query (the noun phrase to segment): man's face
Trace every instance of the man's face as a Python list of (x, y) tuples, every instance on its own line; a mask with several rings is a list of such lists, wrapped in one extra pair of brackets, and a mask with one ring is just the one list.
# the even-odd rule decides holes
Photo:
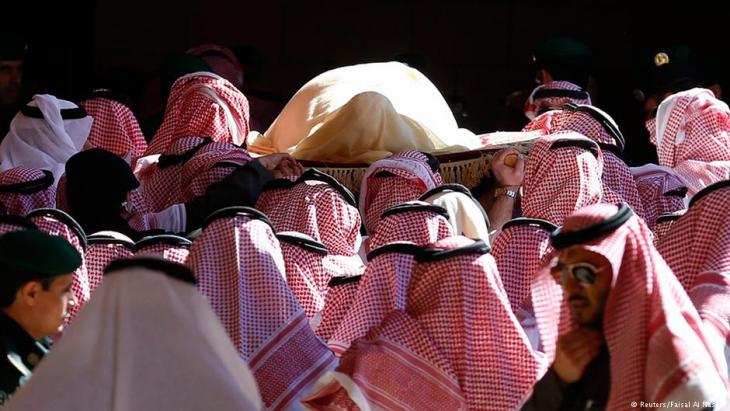
[(22, 81), (23, 77), (23, 72), (22, 68), (23, 64), (23, 60), (0, 60), (0, 105), (5, 106), (11, 106), (17, 104), (21, 94)]
[(571, 315), (575, 322), (582, 326), (601, 327), (606, 303), (610, 289), (612, 276), (610, 263), (601, 255), (587, 250), (579, 246), (572, 246), (560, 252), (558, 264), (553, 273), (562, 279), (565, 300), (568, 304)]
[(54, 335), (62, 331), (64, 323), (68, 315), (69, 306), (76, 303), (71, 290), (72, 280), (72, 275), (68, 274), (54, 277), (48, 289), (44, 290), (40, 286), (34, 297), (34, 304), (28, 308), (32, 310), (33, 330), (27, 330), (34, 338), (39, 339), (43, 337)]

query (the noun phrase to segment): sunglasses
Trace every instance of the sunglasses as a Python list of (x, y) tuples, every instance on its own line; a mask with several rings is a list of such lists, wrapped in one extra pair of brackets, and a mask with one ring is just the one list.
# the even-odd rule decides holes
[(564, 285), (571, 274), (575, 280), (580, 284), (584, 286), (592, 285), (595, 283), (598, 269), (593, 264), (582, 262), (573, 264), (567, 265), (560, 265), (557, 267), (561, 273), (561, 281)]

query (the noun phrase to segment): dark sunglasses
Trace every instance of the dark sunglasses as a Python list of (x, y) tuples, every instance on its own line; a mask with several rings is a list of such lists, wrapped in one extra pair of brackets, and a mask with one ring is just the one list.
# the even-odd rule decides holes
[(593, 285), (595, 283), (597, 275), (597, 269), (593, 264), (582, 262), (568, 265), (560, 265), (557, 267), (561, 273), (561, 280), (562, 284), (565, 284), (570, 274), (577, 282), (583, 286)]

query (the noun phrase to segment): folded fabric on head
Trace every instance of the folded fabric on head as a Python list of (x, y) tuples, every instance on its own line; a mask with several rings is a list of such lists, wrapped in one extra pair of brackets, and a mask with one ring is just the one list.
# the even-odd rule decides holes
[(53, 348), (53, 354), (48, 356), (34, 369), (33, 377), (12, 399), (4, 409), (13, 410), (44, 409), (145, 410), (172, 409), (184, 411), (203, 410), (261, 409), (262, 403), (251, 371), (240, 359), (206, 299), (196, 289), (193, 276), (185, 267), (159, 260), (135, 259), (113, 264), (107, 270), (104, 280), (74, 325)]
[(93, 120), (84, 109), (71, 102), (59, 99), (51, 95), (34, 95), (32, 100), (17, 113), (10, 125), (10, 130), (0, 145), (0, 172), (19, 166), (32, 167), (50, 171), (55, 179), (53, 186), (57, 184), (59, 178), (64, 172), (64, 165), (69, 158), (80, 151), (86, 142), (91, 128)]
[(218, 211), (209, 217), (201, 234), (195, 239), (188, 261), (198, 281), (198, 287), (208, 299), (241, 357), (251, 368), (259, 386), (263, 401), (267, 409), (298, 409), (298, 400), (316, 379), (335, 364), (336, 360), (324, 343), (315, 336), (305, 314), (286, 282), (285, 266), (279, 243), (267, 218), (256, 210), (244, 207), (233, 207)]
[(717, 99), (710, 90), (697, 88), (674, 94), (666, 98), (658, 107), (654, 128), (650, 129), (650, 139), (656, 146), (660, 165), (672, 168), (682, 179), (689, 189), (689, 196), (694, 195), (703, 188), (713, 183), (730, 178), (730, 108), (723, 102)]
[(54, 208), (56, 201), (56, 190), (53, 185), (54, 181), (54, 177), (50, 171), (23, 166), (19, 166), (0, 173), (0, 203), (4, 208), (6, 213), (23, 216), (27, 215), (30, 211), (40, 208)]

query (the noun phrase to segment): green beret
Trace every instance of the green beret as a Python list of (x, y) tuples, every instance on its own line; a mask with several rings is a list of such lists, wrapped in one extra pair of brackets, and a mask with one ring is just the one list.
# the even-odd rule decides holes
[(27, 48), (27, 43), (15, 35), (4, 33), (0, 33), (0, 60), (24, 60)]
[(591, 51), (585, 44), (571, 37), (551, 37), (544, 41), (535, 51), (534, 57), (536, 62), (550, 62), (571, 61), (575, 62), (580, 61), (591, 61)]
[(27, 276), (27, 280), (39, 279), (72, 273), (82, 264), (81, 256), (71, 244), (62, 237), (49, 235), (39, 230), (22, 230), (6, 233), (0, 237), (0, 277), (9, 274), (1, 271), (6, 270), (14, 275)]
[(639, 90), (635, 90), (636, 97), (642, 101), (649, 96), (664, 92), (676, 92), (692, 88), (696, 86), (695, 78), (696, 70), (693, 58), (693, 54), (689, 47), (682, 45), (674, 45), (655, 49), (650, 55), (648, 55), (639, 67), (642, 71), (639, 75)]

